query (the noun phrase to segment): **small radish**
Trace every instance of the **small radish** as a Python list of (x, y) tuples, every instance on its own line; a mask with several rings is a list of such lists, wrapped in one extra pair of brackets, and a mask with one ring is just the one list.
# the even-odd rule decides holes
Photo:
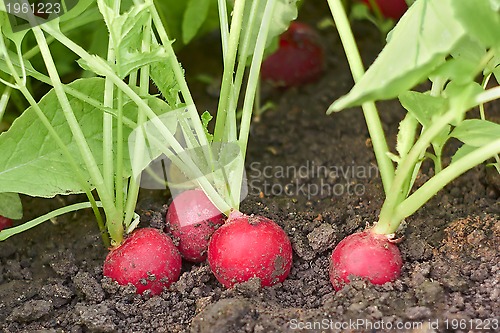
[(365, 278), (373, 284), (382, 284), (393, 281), (399, 277), (402, 265), (402, 260), (400, 252), (396, 245), (388, 239), (386, 235), (375, 234), (371, 230), (368, 230), (350, 235), (342, 240), (333, 251), (330, 263), (330, 280), (335, 290), (340, 290), (345, 284), (350, 282), (349, 277), (354, 276)]
[(179, 278), (182, 262), (180, 254), (170, 238), (158, 229), (150, 228), (144, 228), (136, 230), (128, 236), (120, 246), (110, 251), (106, 258), (103, 268), (103, 272), (104, 276), (110, 277), (122, 285), (130, 283), (134, 285), (137, 289), (137, 293), (142, 294), (145, 290), (150, 290), (152, 295), (156, 295), (161, 293), (163, 289), (168, 287)]
[(194, 262), (201, 262), (205, 260), (209, 241), (211, 236), (220, 225), (224, 224), (225, 218), (223, 214), (215, 207), (202, 190), (197, 189), (186, 191), (175, 197), (168, 210), (166, 217), (167, 225), (167, 229), (173, 236), (179, 240), (178, 248), (181, 254), (186, 260)]
[(278, 50), (273, 53), (262, 63), (261, 72), (262, 79), (270, 82), (277, 86), (284, 87), (296, 86), (313, 81), (319, 78), (325, 67), (325, 61), (324, 50), (320, 42), (320, 38), (316, 32), (309, 26), (305, 24), (296, 22), (292, 22), (288, 30), (280, 36)]
[(227, 288), (231, 288), (234, 284), (247, 281), (252, 278), (259, 278), (262, 286), (270, 286), (283, 281), (289, 274), (292, 263), (292, 249), (290, 241), (284, 231), (273, 221), (264, 217), (252, 215), (248, 216), (234, 210), (230, 215), (226, 223), (213, 234), (208, 247), (208, 263), (217, 280)]
[(393, 19), (398, 21), (400, 17), (401, 18), (408, 8), (408, 6), (405, 0), (362, 0), (367, 6), (371, 8), (372, 6), (371, 2), (373, 1), (378, 7), (381, 13), (384, 17)]
[(0, 215), (0, 231), (6, 228), (12, 227), (13, 225), (13, 221), (10, 219)]

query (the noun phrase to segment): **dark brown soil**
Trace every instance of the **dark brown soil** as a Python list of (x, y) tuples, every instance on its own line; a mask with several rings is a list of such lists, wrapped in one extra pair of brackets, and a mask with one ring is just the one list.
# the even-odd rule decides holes
[[(241, 211), (266, 216), (281, 225), (290, 237), (295, 252), (292, 271), (284, 283), (263, 290), (255, 280), (226, 291), (215, 279), (206, 264), (185, 264), (180, 280), (159, 296), (135, 295), (133, 287), (121, 287), (102, 276), (102, 263), (107, 251), (102, 246), (94, 219), (89, 213), (79, 213), (50, 222), (0, 243), (0, 328), (4, 332), (268, 332), (491, 332), (499, 325), (500, 307), (500, 211), (498, 177), (480, 165), (448, 186), (406, 222), (400, 234), (406, 236), (400, 247), (404, 261), (402, 276), (396, 282), (376, 287), (359, 280), (335, 293), (328, 279), (329, 256), (333, 247), (345, 236), (375, 221), (383, 200), (383, 192), (362, 114), (358, 108), (327, 117), (324, 113), (330, 102), (348, 90), (352, 82), (338, 38), (332, 28), (322, 31), (328, 55), (327, 73), (319, 82), (297, 89), (271, 93), (277, 108), (265, 113), (252, 128), (247, 165), (250, 193), (242, 204)], [(142, 226), (162, 227), (169, 197), (161, 193), (142, 193), (138, 211), (142, 216)], [(377, 34), (370, 26), (360, 25), (356, 30), (366, 62), (371, 62), (381, 47)], [(392, 139), (404, 112), (396, 102), (380, 103), (385, 130)], [(60, 200), (78, 200), (82, 198), (71, 197), (51, 200), (25, 200), (27, 206), (26, 219), (63, 204)], [(198, 98), (212, 111), (215, 99), (201, 91)], [(432, 168), (425, 166), (419, 182), (432, 175)], [(488, 113), (499, 115), (498, 107)]]

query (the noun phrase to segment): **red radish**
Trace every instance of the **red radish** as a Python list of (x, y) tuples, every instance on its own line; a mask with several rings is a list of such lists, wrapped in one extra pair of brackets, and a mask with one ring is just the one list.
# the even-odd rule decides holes
[(0, 215), (0, 231), (5, 228), (8, 228), (13, 226), (13, 221), (10, 219)]
[(202, 190), (197, 189), (185, 191), (175, 198), (169, 208), (166, 216), (167, 228), (175, 238), (179, 240), (178, 248), (181, 254), (186, 260), (194, 262), (201, 262), (205, 260), (209, 241), (211, 236), (220, 225), (224, 224), (225, 218), (223, 214), (215, 207)]
[(161, 293), (164, 287), (167, 288), (179, 278), (182, 262), (180, 254), (170, 238), (160, 230), (152, 228), (142, 228), (137, 230), (130, 234), (120, 246), (110, 251), (105, 260), (103, 270), (103, 275), (116, 280), (120, 285), (133, 284), (137, 289), (137, 293), (142, 294), (145, 290), (150, 290), (152, 295), (156, 295)]
[(374, 284), (382, 284), (393, 281), (399, 277), (402, 265), (402, 261), (400, 251), (394, 243), (390, 242), (386, 235), (375, 234), (370, 230), (353, 234), (347, 237), (340, 242), (333, 251), (330, 264), (330, 280), (335, 290), (340, 290), (347, 283), (349, 283), (349, 276), (355, 276), (365, 278)]
[(408, 8), (408, 6), (405, 0), (361, 0), (365, 3), (371, 8), (371, 1), (375, 2), (379, 9), (382, 15), (387, 18), (391, 18), (397, 20), (402, 17)]
[(0, 231), (6, 228), (12, 227), (13, 225), (13, 223), (11, 219), (5, 217), (0, 215)]
[(285, 87), (296, 86), (316, 80), (324, 70), (325, 64), (324, 50), (320, 42), (320, 38), (316, 32), (309, 26), (303, 23), (292, 22), (288, 30), (280, 36), (279, 47), (277, 51), (272, 54), (262, 63), (261, 72), (262, 79), (272, 82), (275, 86)]
[(226, 223), (213, 234), (208, 247), (208, 263), (217, 280), (227, 288), (255, 277), (260, 279), (262, 286), (270, 286), (283, 281), (289, 274), (292, 263), (292, 249), (290, 241), (284, 231), (273, 221), (264, 217), (251, 215), (246, 215), (234, 210), (230, 215)]

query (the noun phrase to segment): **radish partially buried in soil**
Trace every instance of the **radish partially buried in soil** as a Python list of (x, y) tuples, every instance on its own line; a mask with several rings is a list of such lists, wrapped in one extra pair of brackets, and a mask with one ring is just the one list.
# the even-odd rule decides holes
[(373, 284), (382, 284), (393, 281), (400, 276), (402, 264), (402, 260), (400, 252), (396, 245), (388, 239), (386, 235), (376, 234), (370, 230), (368, 230), (350, 235), (341, 241), (333, 251), (330, 264), (330, 280), (335, 290), (340, 290), (345, 284), (350, 282), (350, 276), (355, 276), (365, 278)]
[(171, 240), (166, 234), (157, 229), (151, 228), (138, 229), (128, 236), (120, 246), (112, 250), (108, 255), (104, 263), (103, 270), (103, 275), (113, 279), (123, 286), (131, 282), (137, 289), (137, 293), (141, 294), (147, 290), (150, 290), (152, 295), (156, 295), (161, 293), (163, 289), (168, 287), (179, 278), (182, 262), (180, 253)]
[(318, 79), (325, 67), (324, 50), (319, 40), (320, 39), (316, 31), (306, 24), (296, 22), (292, 22), (288, 30), (280, 36), (279, 44), (279, 48), (263, 62), (261, 70), (261, 76), (263, 80), (271, 82), (274, 86), (285, 87), (298, 86)]
[(224, 223), (225, 218), (223, 214), (215, 207), (202, 190), (188, 190), (175, 197), (169, 208), (166, 216), (167, 228), (175, 238), (179, 240), (178, 248), (184, 259), (194, 262), (203, 262), (206, 258), (206, 254), (210, 238), (217, 228)]
[(273, 221), (264, 217), (251, 215), (246, 215), (234, 210), (230, 215), (227, 222), (213, 234), (208, 247), (208, 261), (211, 269), (218, 281), (227, 288), (231, 288), (234, 284), (248, 281), (252, 278), (259, 278), (262, 286), (271, 286), (284, 280), (289, 274), (292, 263), (292, 249), (290, 241), (284, 231)]
[(6, 228), (12, 227), (13, 225), (13, 223), (11, 219), (5, 217), (0, 215), (0, 231)]
[[(486, 22), (498, 22), (495, 8), (489, 0), (476, 0), (491, 16), (491, 20), (478, 16), (471, 19), (466, 17), (475, 13), (470, 1), (456, 1), (452, 6), (440, 0), (414, 2), (411, 9), (406, 12), (405, 18), (396, 24), (386, 45), (366, 72), (341, 0), (328, 0), (334, 21), (343, 44), (355, 83), (350, 92), (333, 102), (326, 112), (330, 113), (357, 106), (362, 107), (385, 193), (385, 198), (376, 222), (371, 230), (352, 235), (340, 242), (333, 252), (331, 257), (330, 278), (334, 288), (338, 289), (350, 281), (350, 275), (365, 278), (375, 284), (381, 284), (395, 280), (400, 274), (402, 263), (400, 252), (388, 237), (397, 232), (402, 222), (417, 211), (448, 184), (477, 165), (494, 158), (498, 167), (498, 155), (500, 151), (500, 137), (494, 135), (485, 141), (477, 140), (477, 134), (485, 132), (500, 133), (500, 125), (484, 119), (484, 103), (499, 99), (498, 86), (486, 89), (491, 73), (484, 64), (475, 71), (460, 77), (461, 65), (456, 64), (452, 55), (456, 47), (452, 42), (447, 47), (431, 42), (443, 31), (439, 28), (442, 22), (456, 22), (459, 29), (451, 29), (456, 32), (463, 29), (463, 33), (455, 36), (456, 40), (473, 34), (479, 29), (495, 29)], [(400, 123), (395, 145), (397, 154), (391, 152), (375, 102), (397, 96), (408, 113)], [(423, 66), (410, 67), (406, 61), (398, 62), (394, 59), (412, 59), (411, 63), (423, 63), (427, 57), (419, 50), (411, 47), (414, 39), (426, 45), (426, 54), (445, 54), (444, 59), (452, 59), (439, 66), (446, 67), (449, 74), (436, 74), (435, 68)], [(474, 140), (474, 150), (463, 157), (462, 147), (447, 157), (447, 142), (451, 138), (458, 139), (465, 144)], [(433, 162), (434, 174), (422, 182), (416, 182), (423, 170), (423, 156)], [(430, 91), (418, 92), (410, 89), (425, 81), (426, 77), (433, 83)], [(483, 111), (480, 119), (467, 119), (466, 113), (476, 107)], [(432, 116), (421, 117), (421, 108), (432, 110)], [(474, 41), (481, 44), (481, 48), (488, 49), (488, 43), (479, 38)], [(476, 83), (478, 74), (484, 73), (482, 87)], [(465, 86), (475, 91), (464, 98)], [(426, 29), (421, 29), (421, 22), (425, 22)], [(413, 81), (408, 76), (421, 78)], [(475, 47), (466, 46), (468, 52)], [(457, 19), (456, 13), (461, 13), (461, 18)], [(449, 92), (459, 86), (455, 93)], [(375, 1), (382, 7), (382, 1)], [(416, 34), (408, 35), (409, 30)], [(429, 95), (433, 101), (429, 103)]]

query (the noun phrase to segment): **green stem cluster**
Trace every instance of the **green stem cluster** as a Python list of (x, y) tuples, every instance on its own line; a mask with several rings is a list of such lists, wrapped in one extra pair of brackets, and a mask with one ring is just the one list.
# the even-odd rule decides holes
[(60, 79), (48, 46), (46, 42), (45, 37), (39, 27), (34, 27), (33, 32), (40, 48), (40, 51), (46, 65), (47, 70), (52, 81), (52, 85), (61, 105), (66, 120), (72, 132), (88, 171), (98, 192), (106, 214), (107, 218), (108, 231), (112, 240), (117, 244), (120, 244), (123, 238), (123, 228), (121, 224), (120, 212), (116, 209), (110, 189), (106, 186), (104, 178), (99, 169), (76, 118), (73, 111)]
[[(406, 155), (401, 158), (395, 171), (389, 156), (389, 151), (375, 105), (371, 102), (362, 104), (363, 110), (379, 167), (386, 197), (381, 210), (377, 224), (373, 227), (374, 232), (380, 234), (392, 234), (397, 230), (401, 222), (421, 207), (433, 196), (451, 181), (468, 170), (490, 158), (497, 156), (500, 151), (500, 140), (496, 140), (469, 153), (466, 158), (462, 158), (443, 168), (441, 158), (443, 146), (432, 143), (433, 139), (437, 136), (456, 119), (457, 114), (463, 114), (468, 110), (456, 110), (457, 106), (452, 103), (449, 110), (443, 114), (434, 118), (432, 124), (427, 128), (423, 128), (419, 137)], [(355, 82), (359, 80), (364, 73), (362, 62), (341, 0), (328, 0), (333, 17), (347, 56)], [(435, 165), (436, 174), (410, 196), (412, 186), (420, 167), (422, 159), (431, 145), (433, 146), (435, 155), (432, 155)], [(500, 97), (500, 86), (487, 90), (476, 98), (477, 106)], [(436, 96), (440, 95), (446, 82), (437, 78), (432, 87), (431, 95)], [(492, 58), (491, 50), (484, 62), (483, 66)]]

